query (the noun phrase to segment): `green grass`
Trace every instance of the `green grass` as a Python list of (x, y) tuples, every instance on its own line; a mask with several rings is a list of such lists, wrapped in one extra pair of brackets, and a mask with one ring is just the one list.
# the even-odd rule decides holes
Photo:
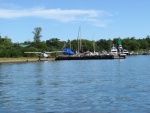
[[(23, 62), (32, 61), (30, 62), (34, 61), (37, 61), (38, 59), (38, 57), (21, 57), (17, 58), (0, 58), (0, 62)], [(50, 58), (47, 60), (54, 60), (54, 58)], [(45, 60), (47, 58), (41, 58), (41, 60)]]

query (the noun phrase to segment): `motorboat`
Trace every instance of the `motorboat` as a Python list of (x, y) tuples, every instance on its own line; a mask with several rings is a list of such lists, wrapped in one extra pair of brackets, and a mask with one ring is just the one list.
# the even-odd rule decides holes
[(124, 50), (121, 44), (119, 44), (118, 49), (118, 54), (120, 57), (124, 57), (125, 58), (127, 54), (125, 54), (123, 50)]
[(113, 43), (113, 47), (111, 49), (110, 54), (117, 55), (118, 55), (118, 51), (116, 47), (115, 47)]

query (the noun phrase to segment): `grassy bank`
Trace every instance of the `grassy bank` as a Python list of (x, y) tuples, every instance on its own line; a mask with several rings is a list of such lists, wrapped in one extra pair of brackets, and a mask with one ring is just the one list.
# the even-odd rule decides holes
[[(14, 62), (33, 62), (38, 61), (38, 58), (36, 57), (22, 57), (18, 58), (0, 58), (0, 63)], [(48, 60), (56, 60), (54, 58), (50, 58)], [(45, 58), (41, 58), (41, 60), (46, 60)]]

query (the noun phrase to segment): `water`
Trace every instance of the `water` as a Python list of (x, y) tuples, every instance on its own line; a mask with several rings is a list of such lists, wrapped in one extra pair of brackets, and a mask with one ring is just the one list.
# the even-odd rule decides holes
[(16, 63), (1, 63), (0, 66), (0, 113), (48, 113), (59, 112), (92, 113), (94, 112), (99, 113), (150, 113), (150, 56), (148, 55), (146, 56), (129, 56), (125, 59), (107, 60), (88, 60), (66, 61), (52, 61), (38, 62)]

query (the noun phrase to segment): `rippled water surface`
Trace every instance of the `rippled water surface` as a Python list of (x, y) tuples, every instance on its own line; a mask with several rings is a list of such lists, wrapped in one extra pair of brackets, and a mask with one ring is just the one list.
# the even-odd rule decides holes
[(100, 113), (150, 113), (150, 56), (148, 55), (146, 56), (129, 56), (125, 59), (107, 60), (87, 60), (65, 61), (51, 61), (37, 62), (15, 63), (1, 63), (0, 66), (0, 113), (42, 113), (65, 112), (70, 112), (91, 113), (95, 112)]

